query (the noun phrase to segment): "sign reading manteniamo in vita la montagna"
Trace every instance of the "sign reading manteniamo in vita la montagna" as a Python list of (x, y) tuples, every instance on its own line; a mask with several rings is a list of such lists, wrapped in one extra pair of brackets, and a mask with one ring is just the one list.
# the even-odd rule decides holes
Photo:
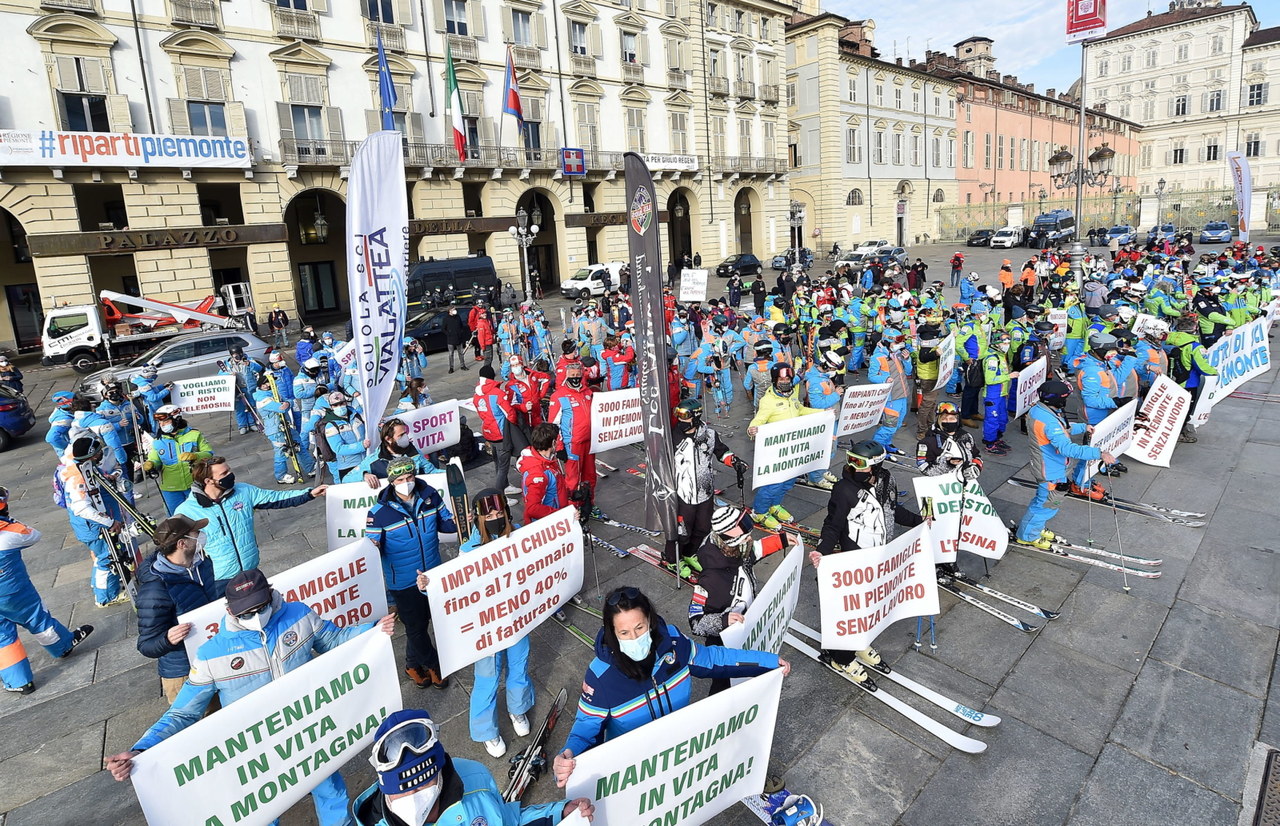
[(229, 247), (271, 242), (287, 241), (287, 229), (284, 223), (205, 226), (153, 230), (33, 234), (26, 238), (32, 257), (41, 257), (62, 255), (127, 253), (172, 248), (213, 247)]

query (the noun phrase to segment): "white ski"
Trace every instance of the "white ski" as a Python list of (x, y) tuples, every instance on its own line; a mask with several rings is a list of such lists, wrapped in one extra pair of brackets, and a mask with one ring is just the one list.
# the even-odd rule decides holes
[[(874, 667), (873, 673), (885, 676), (959, 718), (982, 727), (995, 727), (1002, 720), (997, 716), (979, 711), (949, 698), (893, 670), (882, 670)], [(798, 631), (810, 639), (820, 643), (820, 633), (793, 618), (790, 624), (791, 631)]]
[[(928, 732), (955, 748), (966, 753), (977, 754), (986, 750), (987, 744), (966, 736), (931, 718), (881, 689), (873, 690), (866, 688), (847, 675), (822, 663), (826, 667), (887, 705)], [(785, 642), (814, 661), (821, 663), (819, 652), (811, 646), (789, 633), (785, 635)]]

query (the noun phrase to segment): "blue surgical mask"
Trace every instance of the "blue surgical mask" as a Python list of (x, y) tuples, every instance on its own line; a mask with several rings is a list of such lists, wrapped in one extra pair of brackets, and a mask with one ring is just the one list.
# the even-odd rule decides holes
[(633, 661), (642, 661), (647, 657), (650, 651), (652, 642), (650, 633), (646, 633), (641, 637), (634, 639), (618, 639), (619, 647), (623, 654)]

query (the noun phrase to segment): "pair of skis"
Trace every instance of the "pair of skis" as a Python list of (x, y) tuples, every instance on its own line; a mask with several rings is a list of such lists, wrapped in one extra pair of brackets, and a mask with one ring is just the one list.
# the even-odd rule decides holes
[(285, 409), (276, 413), (284, 440), (283, 451), (298, 480), (305, 482), (307, 478), (299, 459), (301, 448), (295, 436), (292, 414), (289, 401), (284, 399), (280, 391), (278, 383), (270, 368), (265, 368), (264, 374), (268, 382), (273, 400), (278, 404), (284, 405)]
[(1041, 626), (1030, 624), (1011, 615), (1002, 609), (976, 598), (965, 589), (974, 590), (1033, 615), (1048, 620), (1056, 619), (1060, 613), (1030, 603), (971, 580), (962, 575), (954, 576), (940, 572), (938, 576), (938, 587), (946, 592), (1024, 633), (1033, 633), (1039, 630)]
[[(824, 665), (927, 731), (960, 751), (976, 755), (986, 750), (986, 743), (967, 736), (921, 712), (878, 686), (872, 687), (858, 682), (844, 672), (824, 661), (817, 648), (799, 638), (803, 636), (819, 645), (821, 637), (818, 632), (792, 618), (785, 642), (811, 659)], [(871, 670), (878, 676), (883, 676), (963, 721), (982, 727), (993, 727), (1001, 722), (1000, 717), (977, 710), (958, 702), (899, 673), (887, 664), (883, 663)]]
[[(1161, 572), (1149, 569), (1162, 565), (1163, 559), (1133, 556), (1109, 551), (1103, 548), (1080, 545), (1068, 542), (1059, 537), (1052, 540), (1050, 549), (1046, 550), (1017, 541), (1015, 526), (1010, 523), (1010, 547), (1030, 552), (1067, 559), (1100, 568), (1148, 579), (1155, 579), (1161, 577)], [(1106, 560), (1116, 559), (1118, 564)]]
[(547, 767), (547, 753), (546, 746), (550, 733), (554, 728), (567, 702), (567, 690), (562, 688), (557, 695), (551, 707), (528, 745), (518, 754), (511, 758), (510, 782), (502, 797), (505, 802), (519, 801), (528, 786), (535, 782)]
[(589, 633), (570, 621), (564, 609), (565, 605), (575, 608), (594, 617), (599, 621), (603, 620), (602, 612), (589, 605), (579, 596), (574, 595), (554, 615), (555, 619), (577, 640), (593, 651), (595, 647), (595, 636)]
[[(1107, 495), (1102, 500), (1094, 500), (1087, 496), (1067, 491), (1066, 498), (1080, 501), (1093, 502), (1104, 507), (1113, 507), (1119, 511), (1136, 514), (1187, 527), (1202, 527), (1206, 524), (1203, 518), (1207, 514), (1198, 512), (1178, 510), (1159, 505)], [(1011, 477), (1006, 482), (1016, 487), (1035, 489), (1040, 484), (1031, 478)]]

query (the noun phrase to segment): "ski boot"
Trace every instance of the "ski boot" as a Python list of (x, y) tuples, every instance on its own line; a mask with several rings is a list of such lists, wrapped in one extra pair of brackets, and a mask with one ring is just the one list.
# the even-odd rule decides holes
[(602, 521), (608, 519), (608, 516), (597, 506), (593, 506), (588, 514), (590, 518)]
[(72, 635), (71, 644), (67, 651), (60, 655), (60, 658), (67, 658), (94, 630), (94, 626), (86, 624), (78, 627), (73, 630)]
[(777, 531), (781, 527), (780, 522), (769, 513), (760, 514), (752, 513), (751, 518), (756, 525), (770, 531)]
[(998, 442), (984, 442), (984, 447), (988, 453), (1000, 456), (1007, 455), (1009, 450), (1000, 446)]
[(1120, 473), (1125, 473), (1129, 472), (1129, 468), (1121, 462), (1117, 461), (1111, 466)]
[(703, 569), (695, 554), (690, 556), (686, 556), (681, 559), (684, 565), (696, 572), (701, 573)]
[(769, 509), (768, 513), (780, 522), (793, 522), (795, 517), (780, 504), (774, 506)]
[(696, 582), (696, 576), (691, 568), (683, 558), (677, 563), (672, 563), (662, 562), (663, 567), (681, 579)]
[(1102, 501), (1105, 497), (1105, 491), (1100, 485), (1094, 484), (1086, 491), (1073, 482), (1069, 489), (1071, 494), (1082, 497), (1086, 497), (1095, 501)]
[(835, 476), (835, 475), (828, 471), (824, 473), (822, 478), (833, 485), (839, 481), (839, 477)]
[(855, 651), (855, 657), (864, 665), (871, 668), (888, 672), (888, 666), (883, 661), (879, 653), (872, 646), (865, 649)]
[(1052, 542), (1055, 537), (1052, 533), (1045, 531), (1038, 537), (1033, 539), (1025, 540), (1015, 535), (1014, 540), (1015, 544), (1030, 548), (1048, 551), (1052, 550)]
[(935, 575), (940, 586), (948, 586), (957, 581), (967, 581), (968, 578), (958, 568), (955, 563), (941, 563), (936, 565)]
[(822, 477), (815, 481), (807, 481), (809, 486), (824, 490), (829, 491), (834, 487), (834, 483), (824, 477)]
[(1196, 434), (1196, 430), (1194, 426), (1190, 424), (1184, 424), (1177, 440), (1180, 443), (1194, 443), (1198, 442), (1198, 438)]
[(864, 688), (873, 691), (877, 688), (876, 684), (862, 664), (856, 658), (847, 664), (835, 661), (827, 651), (820, 652), (819, 660), (833, 670), (845, 675)]
[(1112, 464), (1114, 465), (1105, 465), (1099, 468), (1098, 473), (1100, 475), (1111, 477), (1117, 477), (1121, 475), (1118, 465)]
[(905, 452), (898, 448), (893, 444), (889, 444), (886, 448), (886, 453), (891, 455), (898, 456), (906, 456)]

